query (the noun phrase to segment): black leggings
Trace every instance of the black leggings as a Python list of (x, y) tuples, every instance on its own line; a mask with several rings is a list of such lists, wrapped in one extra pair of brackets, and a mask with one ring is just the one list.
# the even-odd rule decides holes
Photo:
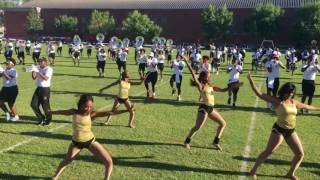
[(104, 72), (106, 61), (97, 61), (97, 66), (96, 67), (98, 72), (100, 72), (100, 68), (103, 74)]
[[(31, 103), (31, 106), (35, 114), (39, 120), (40, 121), (46, 120), (47, 123), (51, 123), (50, 122), (52, 118), (52, 115), (50, 105), (50, 101), (49, 103), (50, 97), (50, 88), (48, 87), (37, 87), (33, 95)], [(45, 114), (45, 115), (42, 114), (39, 107), (41, 105)]]
[(152, 87), (152, 91), (155, 92), (155, 86), (157, 82), (158, 76), (157, 70), (156, 72), (148, 72), (146, 76), (148, 77), (145, 79), (145, 86), (147, 90), (148, 92), (149, 90), (149, 82), (151, 82)]
[(171, 87), (173, 87), (173, 82), (176, 82), (176, 87), (178, 91), (178, 95), (182, 94), (181, 93), (181, 89), (182, 79), (182, 75), (179, 75), (180, 82), (178, 84), (176, 81), (176, 76), (174, 73), (171, 77), (170, 82)]
[(230, 95), (229, 93), (229, 98), (232, 98), (230, 97), (232, 93), (233, 97), (233, 102), (234, 104), (237, 100), (237, 96), (239, 89), (239, 87), (234, 87), (235, 84), (240, 83), (238, 82), (239, 81), (228, 84), (228, 87), (231, 88), (231, 94), (229, 91)]

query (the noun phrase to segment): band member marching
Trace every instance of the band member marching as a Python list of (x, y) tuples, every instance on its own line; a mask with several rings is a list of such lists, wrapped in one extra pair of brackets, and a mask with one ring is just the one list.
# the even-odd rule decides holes
[(19, 62), (19, 64), (21, 64), (25, 65), (25, 56), (26, 46), (25, 41), (21, 41), (17, 44), (19, 48), (18, 49), (18, 57), (17, 55)]
[(148, 58), (148, 57), (145, 53), (145, 49), (141, 49), (139, 54), (138, 61), (138, 70), (140, 77), (140, 78), (144, 78), (145, 74), (145, 70)]
[(102, 48), (100, 48), (97, 52), (97, 65), (96, 67), (99, 74), (99, 77), (105, 77), (105, 71), (106, 59), (107, 55), (104, 49)]
[(232, 63), (232, 64), (228, 66), (227, 72), (229, 73), (229, 77), (228, 86), (229, 87), (228, 92), (228, 103), (230, 106), (231, 102), (231, 97), (233, 94), (233, 98), (232, 105), (234, 107), (236, 106), (237, 96), (239, 89), (239, 85), (238, 87), (239, 81), (239, 77), (242, 72), (242, 66), (240, 66), (233, 58)]
[(34, 62), (34, 64), (38, 64), (40, 56), (41, 50), (41, 43), (40, 43), (37, 41), (36, 40), (32, 49), (33, 53), (32, 54), (32, 58)]
[(60, 56), (62, 56), (62, 52), (63, 44), (61, 40), (59, 40), (57, 46), (58, 46), (57, 50), (57, 54)]
[(13, 44), (13, 43), (8, 40), (7, 39), (5, 46), (5, 51), (4, 55), (6, 59), (8, 59), (12, 58), (13, 52), (13, 47), (14, 49)]
[(31, 46), (31, 42), (32, 41), (28, 40), (26, 42), (26, 54), (29, 55), (30, 55)]
[(72, 57), (74, 64), (75, 67), (78, 63), (78, 66), (80, 66), (80, 45), (74, 45), (72, 49)]
[(158, 76), (158, 70), (157, 68), (158, 62), (157, 58), (154, 57), (154, 53), (152, 52), (150, 52), (149, 57), (147, 61), (148, 71), (145, 77), (145, 82), (144, 80), (146, 91), (147, 89), (147, 97), (149, 97), (150, 93), (149, 88), (149, 84), (151, 81), (152, 91), (152, 98), (155, 98), (156, 96), (155, 87), (157, 82)]
[[(37, 87), (33, 95), (31, 103), (31, 106), (34, 112), (38, 119), (37, 125), (43, 125), (47, 126), (50, 125), (52, 118), (51, 110), (50, 105), (50, 89), (53, 72), (52, 68), (48, 66), (48, 60), (43, 57), (39, 59), (39, 68), (32, 69), (32, 78), (37, 81), (36, 82)], [(45, 115), (42, 114), (39, 107), (41, 105), (45, 114)]]
[(48, 53), (48, 57), (51, 65), (54, 65), (55, 63), (55, 47), (53, 43), (51, 42), (50, 41), (47, 51)]
[(172, 62), (173, 75), (171, 76), (170, 81), (170, 85), (172, 89), (172, 95), (174, 95), (176, 91), (176, 89), (174, 87), (174, 82), (178, 92), (177, 98), (177, 101), (180, 101), (181, 99), (181, 87), (183, 76), (183, 69), (185, 65), (185, 62), (183, 60), (184, 57), (180, 56), (178, 56), (178, 58)]
[(92, 52), (93, 47), (91, 43), (89, 42), (86, 47), (87, 51), (87, 56), (89, 60), (90, 56), (91, 58)]

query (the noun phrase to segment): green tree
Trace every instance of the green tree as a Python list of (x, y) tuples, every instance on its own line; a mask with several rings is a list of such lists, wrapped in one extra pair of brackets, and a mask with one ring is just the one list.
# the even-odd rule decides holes
[(252, 16), (248, 19), (247, 20), (247, 24), (245, 28), (246, 31), (251, 33), (261, 39), (269, 38), (273, 35), (279, 30), (281, 17), (284, 15), (284, 10), (279, 7), (274, 5), (270, 3), (266, 4), (258, 4)]
[(297, 29), (296, 27), (297, 32), (296, 34), (298, 38), (298, 41), (303, 42), (310, 42), (310, 40), (314, 39), (318, 40), (319, 43), (320, 39), (320, 2), (318, 2), (318, 3), (306, 5), (306, 6), (300, 9), (299, 8), (298, 14), (297, 25)]
[(33, 8), (29, 13), (27, 17), (26, 24), (26, 28), (27, 32), (34, 33), (38, 33), (43, 30), (44, 27), (43, 20), (40, 16), (35, 8)]
[(162, 28), (156, 24), (145, 14), (141, 14), (139, 11), (135, 10), (136, 11), (131, 12), (125, 20), (123, 20), (121, 29), (124, 37), (134, 38), (137, 36), (142, 36), (148, 39), (152, 39), (153, 37), (158, 36), (162, 33)]
[(65, 35), (67, 36), (75, 34), (77, 30), (78, 21), (79, 20), (75, 17), (64, 15), (60, 15), (62, 16), (59, 16), (54, 19), (54, 23), (55, 31), (61, 35)]
[(87, 28), (89, 33), (93, 35), (97, 35), (95, 34), (100, 33), (106, 34), (114, 31), (115, 29), (115, 20), (113, 16), (111, 16), (109, 12), (100, 12), (96, 10), (94, 10), (91, 15)]
[(227, 9), (227, 6), (225, 5), (220, 8), (215, 8), (215, 7), (211, 5), (206, 9), (204, 9), (201, 15), (202, 17), (202, 27), (204, 32), (208, 38), (213, 39), (221, 39), (225, 37), (229, 32), (229, 30), (233, 22), (233, 13)]

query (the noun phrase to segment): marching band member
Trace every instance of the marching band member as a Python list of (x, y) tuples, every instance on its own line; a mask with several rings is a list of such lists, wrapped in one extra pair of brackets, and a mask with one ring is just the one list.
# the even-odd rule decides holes
[(181, 87), (183, 75), (183, 69), (185, 65), (184, 61), (182, 56), (177, 56), (179, 57), (175, 60), (174, 60), (172, 64), (173, 74), (170, 79), (170, 85), (172, 89), (172, 95), (174, 95), (176, 91), (176, 90), (173, 86), (174, 84), (174, 82), (178, 91), (177, 101), (180, 101), (181, 99)]
[(262, 57), (261, 48), (257, 48), (256, 52), (252, 54), (252, 61), (251, 65), (252, 67), (251, 71), (253, 71), (255, 69), (256, 72), (260, 64), (260, 58)]
[[(190, 147), (190, 143), (192, 138), (203, 125), (208, 117), (219, 124), (213, 143), (213, 144), (218, 150), (222, 150), (222, 149), (219, 142), (220, 142), (221, 137), (226, 126), (226, 123), (222, 116), (217, 112), (215, 111), (213, 107), (215, 103), (214, 101), (214, 97), (213, 93), (216, 92), (224, 92), (228, 90), (228, 88), (226, 88), (222, 89), (216, 86), (211, 85), (210, 81), (210, 77), (209, 72), (203, 71), (200, 74), (198, 79), (188, 62), (184, 59), (190, 72), (191, 72), (193, 78), (199, 91), (200, 95), (200, 105), (198, 111), (196, 122), (195, 126), (191, 129), (187, 137), (184, 142), (185, 147), (189, 149)], [(206, 58), (208, 58), (209, 59), (208, 55)]]
[[(267, 95), (276, 97), (277, 94), (280, 82), (279, 81), (279, 68), (285, 69), (285, 67), (278, 58), (277, 54), (272, 54), (272, 56), (270, 60), (266, 62), (265, 67), (267, 69), (268, 73), (267, 80), (266, 79), (267, 87)], [(268, 107), (271, 109), (273, 109), (271, 102), (270, 104), (269, 102)]]
[(13, 50), (13, 43), (8, 40), (7, 39), (5, 46), (5, 51), (4, 55), (6, 59), (8, 59), (12, 58)]
[(24, 43), (23, 41), (23, 43), (19, 43), (18, 56), (17, 55), (19, 62), (19, 64), (21, 64), (25, 65), (25, 55), (26, 47)]
[[(115, 98), (114, 104), (112, 110), (113, 112), (117, 110), (121, 104), (124, 104), (126, 108), (129, 113), (129, 116), (128, 127), (133, 128), (135, 128), (134, 116), (135, 116), (134, 108), (134, 104), (130, 101), (129, 96), (129, 92), (131, 85), (140, 85), (143, 83), (143, 79), (140, 79), (142, 80), (138, 82), (134, 82), (130, 81), (130, 77), (129, 76), (128, 71), (125, 71), (121, 73), (121, 79), (105, 87), (100, 89), (99, 92), (102, 93), (102, 91), (111, 87), (115, 85), (119, 84), (119, 92), (117, 96)], [(103, 124), (106, 125), (110, 122), (111, 116), (112, 115), (109, 115), (106, 120)]]
[(71, 57), (72, 57), (74, 46), (73, 42), (70, 42), (68, 46), (68, 53), (70, 56)]
[(250, 74), (248, 74), (248, 78), (252, 89), (256, 95), (261, 99), (269, 103), (271, 103), (275, 110), (277, 116), (277, 120), (274, 124), (272, 130), (267, 146), (263, 152), (257, 157), (255, 164), (250, 171), (250, 175), (255, 179), (257, 179), (256, 174), (258, 167), (279, 147), (284, 140), (285, 140), (294, 154), (291, 164), (291, 167), (285, 177), (295, 180), (299, 179), (295, 174), (295, 173), (302, 161), (304, 156), (304, 151), (300, 139), (298, 135), (295, 131), (296, 123), (296, 119), (297, 109), (301, 109), (312, 110), (320, 111), (320, 109), (309, 105), (306, 105), (294, 99), (295, 94), (296, 90), (295, 85), (291, 83), (285, 83), (280, 89), (277, 97), (264, 94), (260, 92), (252, 79)]
[(80, 43), (80, 55), (83, 56), (83, 47), (84, 49), (83, 43)]
[(74, 64), (75, 67), (77, 63), (79, 67), (80, 65), (80, 45), (73, 45), (72, 52), (72, 57)]
[(59, 165), (52, 179), (57, 180), (68, 164), (70, 164), (80, 153), (84, 148), (88, 149), (91, 153), (98, 157), (103, 163), (105, 167), (105, 172), (104, 179), (109, 180), (112, 172), (113, 167), (113, 163), (112, 158), (108, 151), (99, 143), (96, 141), (95, 136), (92, 131), (92, 122), (95, 118), (100, 117), (104, 117), (112, 114), (114, 115), (123, 113), (127, 111), (112, 112), (108, 111), (93, 111), (93, 100), (92, 96), (88, 95), (82, 95), (79, 100), (77, 104), (77, 109), (62, 110), (54, 111), (51, 113), (61, 115), (72, 116), (72, 126), (73, 130), (72, 141), (69, 146), (67, 154), (65, 158)]
[(149, 84), (151, 81), (152, 89), (152, 98), (155, 98), (156, 96), (155, 90), (155, 86), (157, 82), (158, 76), (157, 66), (158, 62), (157, 58), (154, 57), (154, 53), (152, 52), (150, 52), (149, 57), (147, 61), (148, 71), (146, 74), (144, 84), (145, 82), (145, 87), (147, 91), (147, 97), (149, 97), (150, 93), (149, 88)]
[(166, 45), (165, 52), (165, 53), (167, 57), (167, 64), (170, 65), (172, 60), (172, 48), (171, 47), (167, 47)]
[(209, 64), (209, 56), (204, 56), (202, 57), (203, 63), (201, 65), (200, 69), (200, 73), (203, 72), (208, 72), (210, 77), (210, 73), (212, 70), (211, 64)]
[(118, 68), (119, 72), (121, 73), (121, 69), (123, 69), (123, 72), (126, 71), (126, 65), (128, 53), (126, 52), (124, 48), (120, 49), (120, 50), (118, 54), (118, 62), (117, 60)]
[(221, 61), (222, 55), (222, 50), (221, 52), (220, 48), (218, 48), (214, 51), (213, 52), (213, 56), (212, 63), (211, 63), (214, 68), (217, 75), (219, 74), (219, 69)]
[(143, 48), (142, 43), (138, 42), (140, 41), (135, 41), (135, 47), (134, 45), (135, 49), (135, 58), (134, 56), (136, 64), (138, 63), (139, 54)]
[[(31, 106), (34, 112), (38, 119), (37, 125), (41, 125), (42, 124), (46, 126), (50, 125), (52, 118), (51, 110), (50, 105), (50, 89), (53, 72), (52, 68), (48, 66), (48, 60), (43, 57), (39, 59), (39, 68), (33, 69), (32, 72), (32, 76), (33, 80), (36, 80), (37, 87), (33, 95), (31, 103)], [(45, 115), (42, 114), (39, 107), (41, 105), (45, 114)]]
[(148, 58), (148, 57), (145, 53), (145, 49), (141, 49), (139, 54), (138, 61), (138, 71), (141, 79), (142, 78), (145, 76), (145, 70)]
[(18, 54), (19, 47), (18, 44), (18, 40), (17, 38), (14, 42), (14, 46), (15, 54)]
[(53, 43), (50, 43), (47, 50), (48, 54), (48, 57), (51, 65), (54, 65), (55, 61), (54, 63), (55, 59), (55, 47)]
[(192, 54), (190, 58), (191, 62), (191, 66), (195, 72), (197, 74), (198, 74), (200, 67), (202, 59), (202, 57), (200, 53), (201, 52), (195, 49)]
[(19, 116), (17, 114), (15, 104), (16, 99), (18, 95), (18, 88), (16, 79), (18, 75), (16, 69), (14, 68), (15, 64), (15, 60), (11, 58), (12, 59), (8, 59), (5, 63), (7, 68), (3, 69), (1, 67), (0, 76), (3, 80), (3, 86), (0, 93), (0, 106), (3, 111), (6, 112), (6, 120), (9, 121), (17, 121), (19, 120)]
[[(315, 81), (317, 72), (320, 72), (320, 66), (314, 62), (313, 62), (311, 58), (310, 58), (307, 64), (303, 65), (301, 70), (304, 74), (302, 82), (302, 99), (301, 101), (303, 104), (308, 96), (308, 105), (311, 105), (315, 90), (316, 86), (315, 85)], [(303, 109), (301, 111), (303, 114)]]
[(86, 47), (87, 51), (88, 60), (91, 56), (93, 47), (91, 43), (89, 42)]
[(31, 46), (31, 42), (32, 41), (28, 40), (26, 42), (26, 51), (27, 55), (30, 55)]
[(57, 46), (58, 46), (57, 51), (58, 55), (61, 56), (62, 54), (62, 52), (63, 44), (61, 40), (59, 40)]
[(306, 64), (310, 56), (310, 54), (306, 48), (305, 48), (303, 52), (301, 53), (302, 59), (302, 64)]
[(100, 48), (97, 52), (97, 67), (96, 65), (97, 70), (99, 73), (99, 77), (105, 77), (105, 73), (104, 70), (105, 72), (106, 59), (107, 55), (104, 49), (102, 48)]
[(40, 43), (37, 41), (35, 41), (34, 45), (32, 49), (33, 49), (32, 58), (34, 62), (34, 64), (37, 64), (39, 61), (41, 50), (41, 43)]
[(163, 74), (164, 66), (165, 56), (163, 51), (161, 49), (158, 54), (158, 64), (157, 66), (160, 73), (160, 75), (159, 80), (162, 81), (163, 81)]
[(231, 95), (233, 95), (233, 101), (232, 106), (234, 107), (236, 106), (237, 96), (239, 90), (239, 86), (237, 86), (239, 83), (239, 77), (242, 72), (242, 66), (241, 66), (234, 60), (232, 60), (232, 64), (228, 66), (227, 72), (229, 73), (228, 90), (228, 103), (230, 106), (231, 102)]

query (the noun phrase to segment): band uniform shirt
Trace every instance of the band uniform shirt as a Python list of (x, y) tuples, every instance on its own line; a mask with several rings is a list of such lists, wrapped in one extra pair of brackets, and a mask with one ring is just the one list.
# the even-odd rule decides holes
[(228, 69), (232, 71), (229, 72), (229, 83), (231, 83), (239, 81), (240, 72), (242, 71), (242, 67), (239, 65), (229, 65)]
[(319, 68), (320, 70), (320, 66), (318, 65), (313, 64), (311, 65), (307, 68), (305, 67), (308, 65), (306, 65), (302, 68), (306, 68), (305, 72), (304, 70), (304, 75), (303, 79), (308, 80), (315, 80), (316, 78), (316, 74), (318, 71)]
[(39, 43), (37, 44), (35, 44), (33, 48), (33, 52), (37, 53), (41, 51), (41, 44)]
[(152, 59), (148, 59), (147, 63), (148, 67), (148, 71), (151, 72), (157, 72), (157, 66), (158, 62), (157, 58), (155, 58), (153, 57)]
[(147, 62), (147, 61), (148, 58), (146, 54), (142, 54), (144, 55), (140, 55), (140, 57), (138, 59), (138, 63), (141, 64), (146, 64)]
[(119, 57), (120, 61), (125, 62), (127, 61), (127, 54), (128, 56), (127, 52), (119, 52)]

